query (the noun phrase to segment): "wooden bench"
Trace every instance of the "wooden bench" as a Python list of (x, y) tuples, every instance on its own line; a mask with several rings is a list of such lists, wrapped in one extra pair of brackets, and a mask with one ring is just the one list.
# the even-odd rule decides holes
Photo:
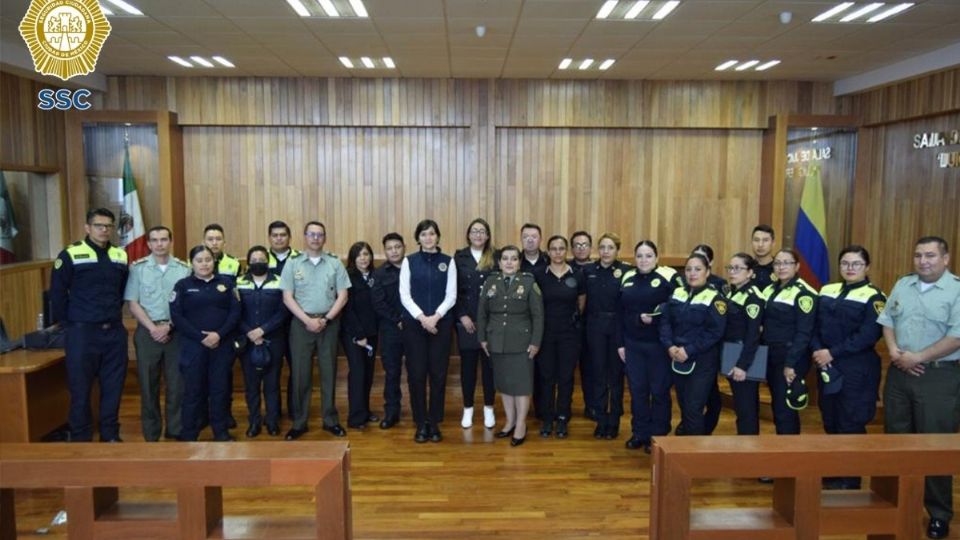
[[(842, 435), (670, 437), (655, 438), (653, 447), (654, 463), (651, 478), (651, 540), (678, 539), (745, 540), (752, 539), (818, 539), (820, 535), (861, 534), (872, 540), (891, 539), (914, 540), (922, 537), (924, 476), (960, 474), (960, 434), (931, 435)], [(755, 478), (764, 476), (774, 478), (772, 506), (768, 508), (691, 508), (690, 485), (694, 479)], [(857, 491), (821, 491), (822, 477), (869, 476), (869, 489)]]
[(67, 418), (69, 407), (69, 395), (66, 374), (64, 350), (48, 350), (38, 351), (16, 350), (0, 356), (0, 410), (3, 420), (0, 424), (0, 443), (17, 442), (38, 442), (47, 434), (63, 426)]
[[(0, 538), (15, 538), (14, 489), (63, 488), (65, 505), (68, 516), (67, 529), (69, 538), (180, 538), (187, 539), (249, 537), (277, 539), (303, 538), (346, 539), (351, 537), (350, 450), (347, 442), (302, 441), (295, 443), (282, 442), (224, 443), (86, 443), (0, 444)], [(222, 487), (312, 486), (315, 500), (315, 516), (305, 519), (285, 517), (223, 518)], [(172, 488), (176, 490), (176, 504), (120, 502), (117, 489), (123, 487)]]

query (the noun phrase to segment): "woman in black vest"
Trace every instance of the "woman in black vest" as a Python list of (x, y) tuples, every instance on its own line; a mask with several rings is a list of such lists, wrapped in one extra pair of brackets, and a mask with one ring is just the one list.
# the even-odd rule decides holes
[(369, 399), (373, 380), (378, 334), (377, 318), (372, 301), (371, 288), (373, 284), (373, 250), (367, 242), (360, 241), (353, 244), (349, 250), (346, 270), (351, 282), (340, 335), (341, 343), (347, 357), (349, 369), (348, 380), (348, 401), (349, 405), (348, 428), (363, 429), (368, 422), (378, 422), (380, 418), (370, 412)]

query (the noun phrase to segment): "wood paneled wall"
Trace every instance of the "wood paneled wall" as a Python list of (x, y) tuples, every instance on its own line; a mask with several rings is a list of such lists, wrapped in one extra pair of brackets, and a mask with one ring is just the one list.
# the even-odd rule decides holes
[(627, 247), (643, 237), (657, 240), (665, 254), (682, 254), (697, 242), (708, 241), (722, 253), (745, 248), (749, 232), (756, 221), (761, 137), (769, 115), (781, 112), (832, 113), (834, 104), (828, 84), (787, 82), (728, 82), (463, 80), (188, 78), (114, 77), (101, 104), (108, 109), (170, 108), (184, 127), (184, 158), (188, 243), (199, 242), (203, 225), (218, 221), (226, 227), (230, 251), (241, 256), (249, 245), (266, 241), (266, 226), (272, 219), (286, 219), (296, 231), (307, 219), (322, 219), (330, 230), (328, 248), (342, 254), (358, 238), (376, 245), (383, 234), (394, 229), (410, 237), (417, 220), (430, 216), (440, 223), (448, 250), (464, 243), (463, 231), (471, 218), (482, 215), (492, 223), (497, 244), (516, 242), (522, 222), (540, 222), (546, 235), (584, 228), (598, 234), (607, 230), (620, 233)]
[(42, 111), (37, 108), (37, 95), (42, 88), (55, 88), (50, 85), (24, 78), (5, 72), (0, 72), (0, 154), (0, 161), (4, 168), (33, 169), (61, 170), (65, 167), (66, 157), (64, 139), (64, 113), (57, 111)]
[(920, 117), (937, 115), (960, 110), (960, 68), (954, 68), (854, 95), (843, 96), (837, 99), (838, 114), (849, 114), (859, 116), (864, 125), (869, 125), (911, 120)]
[(16, 340), (24, 334), (36, 329), (36, 316), (43, 311), (43, 305), (42, 296), (50, 281), (50, 275), (52, 271), (52, 264), (48, 261), (37, 261), (4, 266), (0, 276), (0, 313), (8, 333), (9, 339)]

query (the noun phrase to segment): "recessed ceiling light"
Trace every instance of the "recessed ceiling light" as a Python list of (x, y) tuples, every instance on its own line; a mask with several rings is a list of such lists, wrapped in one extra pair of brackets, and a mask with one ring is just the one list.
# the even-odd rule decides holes
[(310, 17), (311, 15), (310, 13), (300, 0), (287, 0), (287, 2), (291, 7), (299, 16), (304, 17)]
[(738, 63), (738, 60), (729, 60), (719, 65), (714, 69), (717, 71), (723, 71), (732, 67)]
[(891, 17), (904, 11), (915, 5), (914, 3), (902, 3), (878, 14), (874, 16), (867, 20), (868, 23), (872, 23), (880, 21), (887, 18)]
[(660, 20), (664, 18), (670, 14), (679, 4), (679, 0), (672, 0), (667, 2), (653, 15), (652, 19), (656, 20)]
[(168, 56), (168, 59), (184, 67), (192, 68), (194, 66), (182, 58), (178, 56)]
[(813, 22), (820, 22), (830, 18), (844, 11), (855, 4), (852, 2), (844, 2), (818, 15), (811, 20)]
[(737, 71), (743, 71), (748, 69), (758, 64), (759, 64), (759, 60), (752, 60), (745, 62), (734, 69)]
[(225, 67), (232, 68), (236, 67), (233, 63), (221, 56), (212, 56), (213, 60)]
[(618, 0), (607, 0), (601, 7), (596, 16), (597, 19), (606, 19), (609, 15), (618, 4)]
[(383, 57), (383, 62), (386, 66), (386, 67), (390, 69), (394, 69), (395, 68), (395, 64), (391, 57)]
[(107, 0), (112, 4), (131, 15), (142, 16), (144, 15), (143, 12), (123, 0)]
[(586, 70), (587, 69), (593, 64), (594, 60), (589, 58), (584, 60), (583, 60), (578, 67), (578, 69), (582, 70)]
[(627, 12), (624, 17), (626, 19), (635, 19), (643, 10), (649, 4), (649, 0), (642, 0), (636, 2)]
[(342, 56), (338, 58), (340, 59), (339, 60), (343, 65), (349, 69), (352, 69), (354, 66), (350, 59), (348, 57)]
[(756, 71), (764, 71), (777, 65), (782, 62), (779, 60), (772, 60), (765, 63), (764, 63), (756, 68)]
[(108, 8), (105, 5), (101, 4), (100, 5), (101, 10), (105, 16), (111, 16), (115, 14)]
[(878, 9), (884, 5), (883, 3), (871, 3), (855, 11), (840, 19), (840, 22), (849, 22), (874, 11)]
[(371, 69), (375, 67), (375, 65), (371, 59), (371, 58), (367, 57), (363, 56), (365, 57), (361, 57), (361, 61), (364, 66), (369, 69)]
[(602, 70), (606, 70), (610, 68), (615, 62), (615, 60), (613, 59), (606, 59), (605, 61), (600, 64), (599, 69)]
[(348, 0), (355, 13), (357, 17), (366, 18), (368, 17), (368, 13), (362, 1), (360, 0)]
[(818, 127), (811, 127), (810, 130), (813, 131), (818, 131)]
[(204, 67), (211, 68), (215, 66), (210, 62), (204, 58), (199, 56), (190, 56), (190, 60)]
[(326, 14), (330, 17), (339, 17), (340, 15), (336, 8), (330, 0), (316, 0), (320, 5)]
[(568, 58), (564, 58), (559, 65), (559, 69), (564, 70), (568, 68), (571, 64), (572, 63), (572, 59)]

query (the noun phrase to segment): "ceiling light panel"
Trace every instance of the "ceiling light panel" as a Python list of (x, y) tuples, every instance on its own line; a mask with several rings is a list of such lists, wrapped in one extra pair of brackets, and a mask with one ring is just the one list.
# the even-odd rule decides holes
[(195, 67), (191, 63), (178, 56), (168, 56), (168, 59), (184, 67), (190, 68)]
[(376, 57), (364, 56), (351, 58), (346, 56), (341, 56), (337, 58), (343, 66), (349, 69), (395, 69), (396, 65), (392, 57), (384, 57), (380, 58)]
[(211, 68), (215, 66), (210, 62), (204, 58), (199, 56), (190, 56), (190, 60), (199, 65), (207, 68)]
[(916, 3), (910, 2), (895, 3), (877, 2), (842, 2), (819, 14), (810, 21), (820, 23), (840, 23), (853, 24), (876, 23), (896, 16), (913, 7)]
[(144, 16), (144, 13), (134, 6), (123, 0), (106, 0), (111, 4), (122, 10), (125, 14), (135, 16)]
[(723, 62), (714, 68), (715, 71), (725, 71), (732, 68), (735, 71), (745, 71), (754, 68), (755, 71), (765, 71), (772, 68), (781, 63), (779, 59), (768, 60), (764, 61), (754, 59), (746, 61), (732, 59)]
[(885, 4), (877, 2), (865, 5), (866, 6), (856, 6), (856, 9), (847, 15), (841, 18), (839, 22), (849, 22), (862, 17), (882, 7)]
[(621, 21), (625, 20), (638, 21), (651, 21), (660, 20), (666, 17), (680, 5), (680, 0), (608, 0), (602, 4), (596, 15), (596, 19), (610, 21)]
[(573, 58), (564, 58), (558, 65), (558, 70), (569, 70), (576, 69), (582, 71), (604, 71), (608, 70), (615, 64), (616, 60), (612, 58), (608, 58), (599, 63), (592, 58), (577, 59)]
[(302, 17), (335, 18), (369, 18), (369, 14), (363, 0), (285, 0), (292, 10), (298, 15)]

